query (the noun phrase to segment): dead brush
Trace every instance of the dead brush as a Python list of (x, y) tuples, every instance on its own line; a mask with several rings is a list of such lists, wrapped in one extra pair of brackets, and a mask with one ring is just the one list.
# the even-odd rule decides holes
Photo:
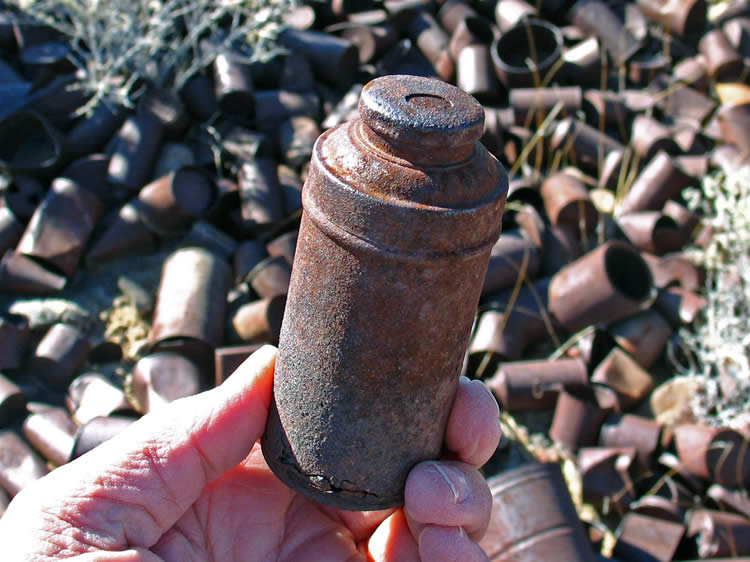
[(115, 0), (8, 0), (7, 5), (13, 9), (18, 20), (42, 23), (55, 29), (70, 41), (73, 61), (82, 77), (81, 85), (90, 96), (89, 102), (79, 111), (86, 114), (101, 101), (132, 106), (140, 93), (140, 86), (144, 80), (159, 86), (179, 89), (187, 79), (210, 63), (218, 51), (230, 47), (241, 50), (250, 61), (268, 59), (280, 51), (275, 38), (281, 27), (281, 15), (293, 7), (295, 0), (133, 0), (126, 2)]

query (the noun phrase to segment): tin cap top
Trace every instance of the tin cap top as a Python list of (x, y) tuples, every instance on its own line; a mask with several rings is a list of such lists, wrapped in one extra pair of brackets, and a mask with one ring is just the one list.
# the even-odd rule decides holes
[(362, 121), (379, 136), (391, 141), (428, 147), (455, 147), (472, 143), (482, 137), (484, 125), (484, 112), (482, 107), (473, 97), (456, 87), (437, 79), (406, 75), (390, 75), (374, 79), (364, 86), (359, 103), (359, 111)]

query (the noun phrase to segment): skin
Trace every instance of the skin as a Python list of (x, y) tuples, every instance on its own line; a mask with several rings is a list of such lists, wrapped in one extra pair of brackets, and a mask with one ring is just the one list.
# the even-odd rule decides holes
[(17, 494), (0, 523), (0, 539), (6, 560), (153, 561), (344, 561), (370, 560), (407, 562), (421, 560), (474, 562), (488, 559), (476, 543), (487, 529), (491, 508), (491, 493), (477, 468), (489, 459), (500, 438), (497, 403), (483, 384), (462, 377), (444, 438), (451, 459), (419, 463), (408, 475), (403, 508), (374, 512), (350, 512), (328, 508), (300, 496), (278, 481), (265, 464), (258, 441), (264, 429), (271, 395), (276, 349), (267, 345), (253, 355), (222, 386), (193, 397), (182, 399), (144, 417), (125, 431), (79, 459), (61, 467)]

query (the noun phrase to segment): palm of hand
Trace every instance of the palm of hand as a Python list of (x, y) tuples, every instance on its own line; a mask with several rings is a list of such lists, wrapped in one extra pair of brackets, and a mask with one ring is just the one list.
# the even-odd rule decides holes
[(424, 462), (412, 470), (407, 481), (405, 508), (376, 512), (348, 512), (327, 508), (297, 495), (278, 480), (266, 466), (257, 441), (265, 425), (272, 384), (275, 349), (267, 346), (250, 358), (227, 383), (208, 393), (176, 402), (166, 409), (145, 417), (127, 431), (74, 462), (60, 468), (16, 496), (0, 523), (0, 539), (12, 546), (9, 560), (45, 560), (65, 558), (153, 562), (157, 560), (285, 561), (414, 560), (486, 560), (475, 542), (485, 532), (492, 500), (477, 467), (485, 462), (498, 443), (497, 404), (481, 384), (462, 379), (446, 432), (446, 447), (458, 461)]

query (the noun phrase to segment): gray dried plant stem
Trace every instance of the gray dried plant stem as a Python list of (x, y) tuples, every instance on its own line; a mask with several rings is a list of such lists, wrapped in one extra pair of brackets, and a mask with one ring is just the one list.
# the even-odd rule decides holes
[(161, 86), (178, 88), (194, 73), (211, 63), (217, 51), (231, 46), (243, 49), (249, 60), (263, 60), (277, 53), (276, 37), (281, 27), (281, 15), (295, 5), (294, 0), (10, 0), (6, 3), (18, 9), (18, 18), (38, 21), (53, 27), (70, 40), (74, 61), (83, 77), (82, 85), (91, 95), (91, 102), (81, 111), (87, 111), (103, 100), (131, 106), (138, 94), (135, 88), (142, 78)]
[(750, 166), (731, 174), (718, 173), (705, 179), (701, 190), (693, 190), (687, 196), (692, 207), (702, 207), (715, 234), (710, 244), (699, 257), (707, 269), (706, 297), (709, 302), (702, 317), (692, 329), (682, 331), (683, 339), (698, 360), (691, 369), (685, 369), (685, 375), (696, 377), (705, 389), (694, 397), (693, 409), (698, 418), (712, 424), (741, 428), (750, 426), (750, 257)]

